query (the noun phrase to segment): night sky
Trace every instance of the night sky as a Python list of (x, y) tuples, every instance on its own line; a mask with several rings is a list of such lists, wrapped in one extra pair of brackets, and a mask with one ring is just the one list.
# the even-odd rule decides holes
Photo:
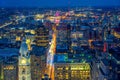
[(120, 6), (120, 0), (0, 0), (0, 7), (55, 7), (70, 6)]

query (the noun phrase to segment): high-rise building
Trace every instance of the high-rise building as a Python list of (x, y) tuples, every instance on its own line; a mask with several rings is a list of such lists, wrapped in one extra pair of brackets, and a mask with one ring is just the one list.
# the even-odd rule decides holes
[(60, 26), (57, 27), (57, 41), (56, 45), (57, 43), (56, 47), (57, 45), (56, 49), (56, 53), (65, 53), (69, 51), (71, 43), (70, 37), (71, 29), (70, 31), (71, 26), (63, 23), (63, 25), (61, 22)]
[(41, 26), (38, 28), (36, 30), (35, 42), (37, 46), (44, 46), (44, 47), (48, 46), (49, 42), (49, 30), (42, 25), (43, 26)]
[(0, 48), (1, 46), (0, 51), (0, 80), (18, 80), (18, 59), (19, 49), (17, 48), (19, 48), (17, 44), (18, 43), (11, 43), (11, 41), (8, 41), (7, 43), (7, 39), (1, 39), (2, 42), (5, 42), (1, 44), (0, 42)]
[[(61, 23), (60, 26), (57, 27), (57, 40), (58, 42), (56, 43), (61, 44), (63, 42), (67, 43), (68, 45), (69, 43), (70, 36), (71, 30), (71, 26), (67, 24)], [(63, 37), (63, 35), (64, 35), (64, 36)]]
[(0, 80), (17, 80), (18, 78), (18, 74), (17, 76), (18, 70), (18, 63), (17, 65), (18, 61), (18, 60), (14, 58), (10, 57), (10, 58), (6, 60), (5, 58), (2, 68), (3, 70), (2, 69), (3, 73), (2, 71), (3, 77), (4, 78)]
[(28, 47), (26, 43), (26, 40), (23, 40), (20, 48), (20, 54), (19, 59), (18, 70), (19, 68), (18, 73), (18, 80), (31, 80), (31, 75), (30, 70), (31, 72), (30, 63), (30, 55), (28, 49)]
[(91, 71), (90, 64), (85, 62), (80, 61), (76, 62), (75, 63), (73, 59), (67, 59), (67, 56), (63, 55), (57, 55), (57, 57), (55, 57), (54, 66), (54, 80), (91, 80), (91, 73), (90, 75)]
[(3, 80), (3, 68), (2, 67), (4, 58), (2, 57), (0, 57), (0, 80)]
[(43, 77), (45, 73), (46, 65), (46, 60), (47, 62), (46, 58), (47, 60), (46, 55), (46, 48), (41, 46), (33, 46), (33, 48), (31, 52), (31, 76), (32, 80), (41, 80)]

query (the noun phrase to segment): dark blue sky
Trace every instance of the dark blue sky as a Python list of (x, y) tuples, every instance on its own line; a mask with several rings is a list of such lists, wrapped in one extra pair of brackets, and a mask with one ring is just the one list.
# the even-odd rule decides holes
[(69, 6), (67, 5), (76, 6), (118, 6), (119, 5), (120, 7), (120, 0), (0, 0), (0, 6), (5, 7), (50, 7), (65, 6)]

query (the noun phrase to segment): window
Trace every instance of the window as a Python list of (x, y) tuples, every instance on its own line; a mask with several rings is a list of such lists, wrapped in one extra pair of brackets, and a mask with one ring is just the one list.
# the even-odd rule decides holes
[(24, 76), (23, 75), (22, 80), (26, 80)]
[(23, 68), (22, 73), (23, 74), (25, 74), (25, 68)]

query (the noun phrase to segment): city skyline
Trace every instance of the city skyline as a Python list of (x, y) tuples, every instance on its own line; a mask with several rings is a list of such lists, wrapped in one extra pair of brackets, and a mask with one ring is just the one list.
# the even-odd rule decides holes
[(120, 80), (120, 4), (120, 0), (0, 0), (0, 80)]

